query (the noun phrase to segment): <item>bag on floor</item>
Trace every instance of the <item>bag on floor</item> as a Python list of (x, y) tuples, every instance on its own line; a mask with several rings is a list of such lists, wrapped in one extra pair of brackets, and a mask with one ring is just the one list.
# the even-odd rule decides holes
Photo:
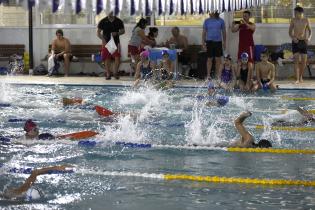
[(24, 70), (24, 64), (23, 57), (19, 55), (15, 54), (9, 57), (9, 64), (8, 69), (9, 73), (14, 74), (23, 74)]
[(46, 75), (48, 72), (46, 68), (43, 64), (39, 64), (41, 65), (36, 66), (34, 70), (34, 75)]

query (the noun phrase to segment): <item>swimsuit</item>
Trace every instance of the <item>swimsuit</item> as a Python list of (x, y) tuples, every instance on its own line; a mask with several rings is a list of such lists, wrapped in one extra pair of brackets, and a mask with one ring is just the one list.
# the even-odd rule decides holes
[(225, 83), (228, 83), (232, 81), (232, 71), (233, 70), (229, 69), (224, 68), (221, 74), (221, 81)]
[(247, 83), (248, 73), (248, 68), (244, 69), (241, 68), (240, 75), (240, 79), (246, 84)]
[(267, 83), (270, 82), (270, 79), (264, 79), (266, 80), (262, 79), (261, 78), (261, 82), (263, 86)]
[(141, 76), (142, 79), (148, 79), (152, 77), (152, 70), (150, 66), (150, 61), (149, 63), (146, 67), (142, 64), (140, 68)]

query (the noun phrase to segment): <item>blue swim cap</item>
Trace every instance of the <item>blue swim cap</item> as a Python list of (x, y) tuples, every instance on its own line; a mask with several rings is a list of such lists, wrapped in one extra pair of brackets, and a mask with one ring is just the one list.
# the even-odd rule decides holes
[(214, 85), (210, 80), (207, 86), (208, 89), (214, 89)]
[(217, 99), (217, 103), (221, 106), (225, 106), (229, 101), (229, 97), (225, 96), (219, 96)]
[(241, 54), (241, 59), (244, 60), (249, 58), (249, 57), (248, 53), (244, 52)]
[(162, 50), (162, 56), (165, 55), (169, 55), (168, 51), (166, 50)]
[(265, 92), (266, 91), (270, 88), (269, 87), (267, 84), (266, 82), (265, 85), (264, 83), (262, 88)]

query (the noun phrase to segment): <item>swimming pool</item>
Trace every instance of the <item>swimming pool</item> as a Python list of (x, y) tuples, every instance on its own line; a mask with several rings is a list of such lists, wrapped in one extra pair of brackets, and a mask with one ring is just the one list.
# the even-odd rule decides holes
[[(11, 106), (1, 108), (0, 134), (11, 138), (15, 143), (1, 145), (1, 162), (7, 167), (41, 167), (60, 164), (73, 164), (79, 170), (73, 174), (55, 175), (46, 175), (39, 177), (35, 186), (43, 192), (44, 197), (38, 201), (28, 202), (14, 202), (0, 199), (1, 206), (22, 209), (34, 208), (65, 209), (187, 209), (311, 209), (315, 207), (314, 188), (299, 186), (269, 186), (242, 184), (230, 184), (198, 182), (179, 180), (171, 181), (133, 176), (108, 176), (106, 172), (110, 171), (141, 173), (202, 175), (206, 176), (308, 180), (314, 180), (314, 171), (315, 155), (255, 153), (234, 153), (218, 150), (204, 150), (165, 148), (126, 148), (115, 144), (115, 142), (179, 145), (187, 144), (212, 145), (230, 142), (238, 136), (233, 124), (234, 119), (242, 110), (253, 110), (253, 116), (247, 120), (246, 124), (257, 139), (264, 137), (271, 139), (274, 147), (285, 148), (315, 149), (315, 132), (275, 131), (256, 129), (256, 125), (266, 124), (269, 115), (280, 114), (282, 109), (293, 108), (298, 105), (315, 110), (314, 100), (286, 100), (283, 96), (294, 98), (315, 98), (315, 92), (308, 90), (281, 90), (274, 94), (262, 93), (246, 96), (239, 93), (230, 94), (230, 102), (226, 107), (220, 108), (216, 107), (210, 108), (197, 101), (194, 96), (205, 92), (205, 88), (177, 88), (165, 91), (158, 91), (152, 88), (141, 88), (135, 91), (127, 87), (96, 86), (32, 85), (12, 85), (2, 84), (0, 102)], [(93, 147), (82, 147), (76, 142), (67, 140), (51, 141), (32, 141), (24, 142), (18, 139), (23, 133), (23, 121), (8, 122), (12, 119), (30, 119), (36, 120), (40, 127), (40, 131), (61, 134), (85, 130), (96, 130), (101, 134), (92, 139), (98, 143)], [(90, 106), (63, 108), (61, 101), (61, 97), (83, 97), (87, 103), (101, 105), (115, 111), (140, 113), (135, 121), (129, 116), (122, 117), (114, 123), (104, 121)], [(7, 187), (19, 186), (28, 175), (2, 172), (0, 179), (1, 192)], [(305, 127), (315, 126), (310, 124)]]

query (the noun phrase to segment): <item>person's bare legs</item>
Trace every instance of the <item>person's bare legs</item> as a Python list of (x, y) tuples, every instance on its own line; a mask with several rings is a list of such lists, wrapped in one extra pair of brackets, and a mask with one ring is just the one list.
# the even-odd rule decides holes
[(108, 57), (105, 61), (105, 75), (106, 79), (110, 79), (111, 75), (110, 66), (111, 68), (111, 59), (109, 58)]
[(64, 65), (65, 77), (67, 77), (69, 73), (70, 63), (70, 54), (66, 53), (63, 55), (64, 59)]
[(207, 62), (207, 78), (211, 78), (211, 71), (213, 63), (212, 60), (214, 59), (212, 57), (208, 57)]
[(119, 79), (118, 72), (120, 64), (120, 57), (116, 56), (118, 57), (115, 57), (114, 67), (113, 72), (114, 70), (114, 77), (117, 79)]
[(302, 84), (303, 80), (303, 74), (306, 67), (307, 59), (307, 54), (302, 54), (300, 55), (301, 61), (299, 64), (299, 80)]
[(300, 81), (299, 74), (300, 76), (299, 72), (300, 72), (299, 66), (300, 67), (299, 63), (300, 61), (300, 55), (299, 53), (295, 53), (294, 56), (294, 69), (296, 77), (296, 82), (294, 83), (298, 84)]
[(222, 62), (222, 57), (215, 57), (215, 78), (219, 78), (220, 67)]
[(247, 117), (251, 116), (252, 114), (251, 112), (247, 111), (246, 112), (242, 112), (235, 120), (234, 123), (237, 130), (242, 137), (244, 139), (248, 138), (250, 135), (251, 137), (251, 135), (244, 126), (243, 123)]

